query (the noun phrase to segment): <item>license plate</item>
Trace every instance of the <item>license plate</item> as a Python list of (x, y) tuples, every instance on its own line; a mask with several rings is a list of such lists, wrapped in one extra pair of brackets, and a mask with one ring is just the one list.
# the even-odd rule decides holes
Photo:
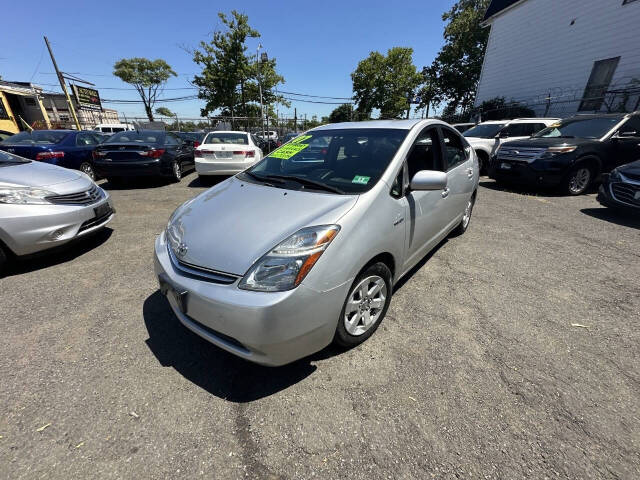
[(111, 212), (111, 208), (109, 204), (108, 203), (104, 203), (104, 204), (98, 206), (94, 208), (94, 214), (96, 218), (98, 218), (106, 215)]
[(159, 282), (160, 292), (167, 297), (170, 302), (173, 301), (178, 308), (181, 313), (186, 314), (186, 305), (188, 292), (184, 291), (179, 291), (172, 285), (168, 282), (164, 275), (158, 277)]
[(233, 154), (229, 151), (230, 152), (215, 152), (215, 158), (225, 158), (223, 159), (231, 158)]
[(508, 163), (503, 162), (500, 167), (502, 168), (500, 169), (506, 169), (508, 170), (512, 168), (512, 165)]

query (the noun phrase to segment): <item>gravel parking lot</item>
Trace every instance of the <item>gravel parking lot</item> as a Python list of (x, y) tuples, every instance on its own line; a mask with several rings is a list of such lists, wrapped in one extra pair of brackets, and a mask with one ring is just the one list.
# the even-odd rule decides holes
[(445, 241), (397, 288), (387, 317), (376, 334), (362, 346), (348, 352), (328, 349), (289, 366), (271, 369), (246, 363), (214, 347), (181, 326), (158, 291), (152, 268), (153, 242), (175, 207), (205, 188), (192, 173), (179, 184), (142, 184), (110, 190), (119, 213), (108, 230), (63, 252), (19, 263), (0, 283), (0, 348), (0, 476), (7, 478), (266, 478), (271, 479), (334, 478), (640, 478), (640, 220), (616, 215), (600, 207), (594, 194), (573, 198), (501, 190), (484, 178), (470, 229), (465, 235)]

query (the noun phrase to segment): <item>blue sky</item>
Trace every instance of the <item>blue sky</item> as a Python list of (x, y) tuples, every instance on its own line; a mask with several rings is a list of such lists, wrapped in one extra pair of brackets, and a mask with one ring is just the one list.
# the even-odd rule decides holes
[[(194, 48), (221, 26), (216, 12), (235, 9), (247, 14), (251, 25), (261, 33), (261, 39), (252, 39), (247, 43), (252, 53), (260, 41), (271, 58), (276, 57), (278, 70), (285, 78), (286, 84), (280, 88), (286, 91), (323, 96), (348, 97), (352, 95), (350, 74), (360, 60), (374, 50), (384, 52), (393, 46), (411, 46), (414, 50), (414, 62), (417, 67), (430, 64), (442, 44), (442, 13), (450, 8), (455, 0), (352, 1), (290, 2), (280, 1), (180, 1), (164, 2), (143, 0), (102, 2), (64, 1), (64, 9), (54, 9), (49, 0), (38, 0), (30, 2), (9, 2), (3, 9), (3, 27), (1, 31), (0, 74), (7, 81), (31, 81), (53, 91), (60, 91), (42, 36), (48, 36), (60, 68), (96, 84), (103, 99), (137, 99), (137, 93), (112, 75), (112, 66), (119, 58), (139, 56), (165, 59), (180, 76), (169, 81), (164, 97), (176, 97), (193, 94), (188, 82), (199, 69), (184, 48)], [(336, 106), (292, 101), (291, 108), (281, 108), (280, 113), (293, 115), (293, 108), (297, 107), (298, 115), (326, 115)], [(201, 100), (165, 104), (184, 117), (199, 117)], [(142, 106), (103, 104), (131, 116), (144, 116)]]

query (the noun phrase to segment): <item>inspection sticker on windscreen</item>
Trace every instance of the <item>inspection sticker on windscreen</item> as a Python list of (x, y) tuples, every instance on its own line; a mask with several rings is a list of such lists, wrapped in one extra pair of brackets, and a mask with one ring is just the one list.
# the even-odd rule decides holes
[(291, 141), (292, 144), (299, 143), (304, 141), (307, 140), (313, 136), (311, 135), (304, 135), (297, 137), (292, 140)]
[(285, 145), (270, 153), (267, 157), (282, 159), (286, 160), (289, 159), (309, 146), (308, 144), (304, 144), (296, 143), (294, 144), (290, 143)]
[(365, 176), (363, 176), (357, 175), (353, 178), (352, 183), (359, 184), (367, 185), (371, 177)]

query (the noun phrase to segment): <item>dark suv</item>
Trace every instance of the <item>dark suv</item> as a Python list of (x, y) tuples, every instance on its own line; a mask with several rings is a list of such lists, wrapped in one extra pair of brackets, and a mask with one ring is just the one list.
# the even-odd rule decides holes
[(618, 166), (640, 159), (640, 111), (629, 114), (581, 115), (560, 121), (539, 132), (528, 139), (504, 143), (499, 149), (490, 164), (489, 176), (499, 182), (508, 182), (551, 187), (560, 187), (565, 194), (578, 195), (584, 193), (593, 181)]

